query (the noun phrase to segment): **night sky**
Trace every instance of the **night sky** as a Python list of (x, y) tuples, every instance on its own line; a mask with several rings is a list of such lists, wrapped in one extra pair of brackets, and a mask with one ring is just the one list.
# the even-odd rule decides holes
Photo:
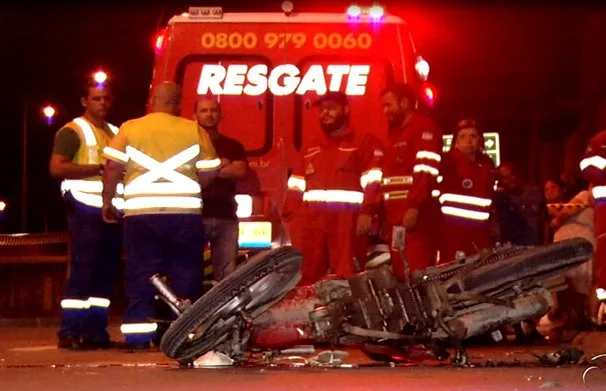
[[(173, 14), (185, 11), (189, 5), (214, 5), (218, 3), (170, 1), (165, 3), (149, 2), (139, 6), (129, 3), (107, 6), (100, 2), (53, 6), (14, 7), (0, 11), (3, 93), (0, 97), (0, 140), (2, 176), (0, 198), (8, 203), (7, 216), (2, 227), (3, 232), (21, 232), (21, 179), (23, 111), (27, 103), (28, 154), (28, 195), (27, 232), (64, 230), (66, 225), (57, 182), (48, 175), (48, 164), (54, 132), (73, 117), (81, 114), (80, 87), (86, 74), (101, 66), (110, 73), (116, 97), (110, 121), (117, 125), (128, 119), (143, 115), (153, 67), (153, 38), (155, 33)], [(504, 158), (526, 162), (527, 156), (528, 112), (550, 108), (557, 99), (576, 99), (579, 94), (581, 59), (582, 24), (587, 13), (596, 11), (587, 7), (542, 7), (493, 5), (487, 6), (446, 6), (398, 8), (385, 1), (387, 10), (408, 20), (418, 49), (431, 65), (430, 80), (440, 92), (435, 117), (446, 133), (450, 132), (456, 120), (470, 116), (479, 119), (487, 131), (501, 132)], [(341, 11), (347, 3), (296, 2), (295, 7), (301, 11)], [(262, 9), (223, 1), (224, 11), (279, 10), (281, 1), (272, 1)], [(40, 107), (51, 101), (60, 111), (54, 124), (48, 126), (40, 116)], [(571, 130), (569, 125), (553, 131), (563, 134)]]

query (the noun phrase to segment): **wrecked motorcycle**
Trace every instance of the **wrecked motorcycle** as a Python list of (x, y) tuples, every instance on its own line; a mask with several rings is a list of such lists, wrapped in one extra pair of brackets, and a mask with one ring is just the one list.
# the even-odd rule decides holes
[(165, 355), (183, 364), (188, 364), (210, 351), (220, 352), (236, 361), (242, 360), (248, 347), (273, 349), (296, 345), (305, 341), (339, 346), (368, 343), (398, 347), (419, 344), (444, 352), (444, 346), (455, 347), (455, 362), (464, 364), (468, 358), (461, 343), (469, 338), (497, 330), (503, 326), (543, 316), (553, 304), (553, 293), (566, 287), (562, 274), (592, 258), (592, 245), (587, 240), (576, 238), (543, 246), (498, 246), (447, 264), (406, 273), (404, 281), (398, 281), (392, 273), (389, 257), (383, 256), (366, 264), (366, 270), (346, 279), (330, 279), (321, 281), (310, 287), (295, 287), (300, 278), (301, 253), (293, 247), (285, 246), (257, 254), (192, 304), (177, 298), (161, 278), (154, 276), (152, 282), (162, 298), (178, 316), (170, 325), (161, 340), (160, 347)]

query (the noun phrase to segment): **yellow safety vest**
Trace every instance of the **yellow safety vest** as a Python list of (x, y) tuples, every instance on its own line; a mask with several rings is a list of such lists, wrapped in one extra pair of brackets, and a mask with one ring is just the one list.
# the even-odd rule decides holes
[[(103, 158), (102, 152), (112, 138), (102, 129), (98, 128), (90, 123), (82, 117), (77, 117), (64, 126), (76, 131), (81, 141), (79, 150), (71, 161), (76, 164), (100, 164)], [(75, 200), (90, 206), (100, 208), (102, 207), (102, 199), (101, 194), (103, 186), (100, 174), (83, 179), (66, 179), (62, 181), (61, 186), (62, 195), (70, 191)], [(114, 206), (121, 210), (123, 200), (117, 196), (113, 201)], [(118, 132), (118, 127), (108, 123), (108, 127), (115, 136)], [(122, 185), (119, 184), (117, 193), (122, 194)]]
[(196, 123), (187, 119), (163, 113), (152, 113), (140, 118), (129, 121), (123, 125), (122, 131), (128, 143), (124, 152), (106, 148), (105, 155), (126, 163), (126, 171), (124, 179), (124, 204), (123, 208), (125, 217), (133, 215), (150, 214), (200, 214), (202, 210), (201, 190), (197, 175), (198, 170), (213, 170), (218, 168), (221, 163), (209, 139), (201, 139)]

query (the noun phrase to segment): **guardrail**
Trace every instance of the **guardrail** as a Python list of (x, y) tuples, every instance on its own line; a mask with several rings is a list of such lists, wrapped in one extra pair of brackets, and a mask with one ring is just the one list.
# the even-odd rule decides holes
[(55, 233), (10, 234), (4, 234), (0, 235), (0, 264), (46, 263), (67, 263), (70, 258), (70, 238), (68, 232), (59, 232)]

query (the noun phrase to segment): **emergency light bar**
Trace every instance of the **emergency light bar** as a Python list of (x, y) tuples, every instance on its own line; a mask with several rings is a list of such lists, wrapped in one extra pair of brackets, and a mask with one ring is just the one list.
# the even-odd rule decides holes
[(370, 7), (366, 8), (362, 8), (355, 4), (353, 4), (347, 8), (347, 15), (350, 20), (357, 20), (364, 16), (368, 17), (372, 21), (376, 22), (381, 20), (385, 16), (385, 12), (383, 7), (376, 4)]
[(190, 19), (223, 19), (223, 12), (222, 7), (189, 7), (188, 15)]

